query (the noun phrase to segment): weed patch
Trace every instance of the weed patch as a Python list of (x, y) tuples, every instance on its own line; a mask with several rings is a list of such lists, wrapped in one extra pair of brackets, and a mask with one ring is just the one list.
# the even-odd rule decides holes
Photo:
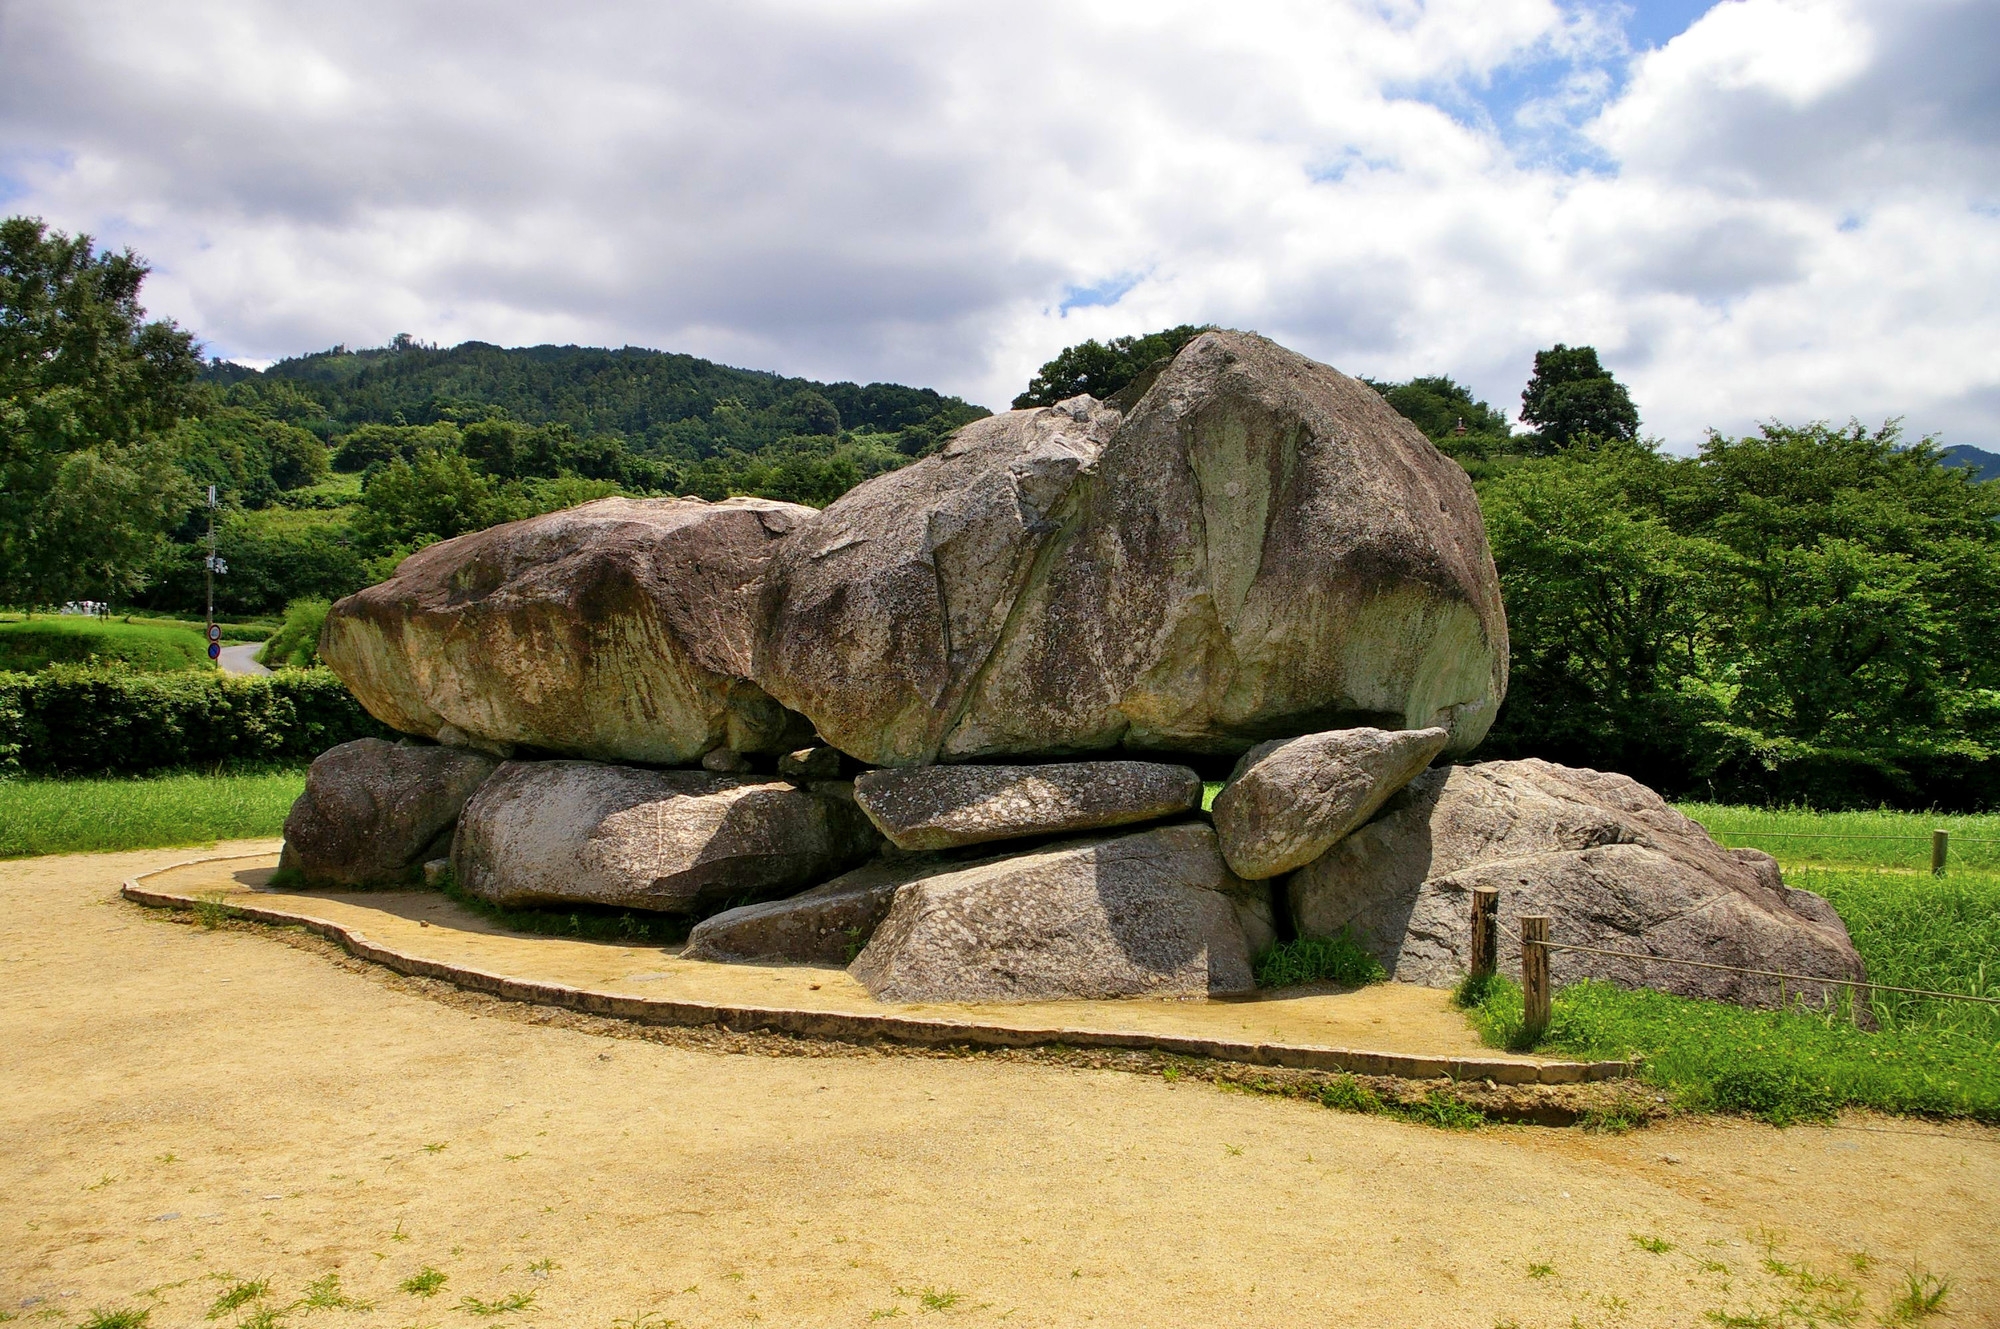
[(258, 1300), (268, 1295), (271, 1282), (267, 1279), (237, 1281), (217, 1296), (206, 1314), (208, 1320), (217, 1320), (237, 1310), (248, 1303)]
[(1331, 982), (1349, 986), (1360, 986), (1384, 980), (1387, 975), (1380, 963), (1357, 943), (1346, 928), (1332, 938), (1301, 938), (1268, 946), (1257, 958), (1254, 969), (1256, 982), (1260, 987), (1277, 988), (1315, 982)]
[(433, 1267), (425, 1266), (419, 1272), (404, 1280), (399, 1286), (400, 1290), (410, 1295), (427, 1299), (436, 1295), (447, 1283), (448, 1275)]
[(78, 1329), (143, 1329), (150, 1319), (150, 1308), (124, 1308), (116, 1310), (93, 1309)]

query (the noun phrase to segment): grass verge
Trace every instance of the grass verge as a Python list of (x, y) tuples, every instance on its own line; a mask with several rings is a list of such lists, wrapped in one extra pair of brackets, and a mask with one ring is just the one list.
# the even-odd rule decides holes
[(129, 778), (71, 779), (20, 778), (0, 780), (0, 859), (48, 854), (201, 845), (221, 840), (279, 835), (290, 806), (303, 790), (305, 772), (296, 768), (236, 774), (178, 774)]

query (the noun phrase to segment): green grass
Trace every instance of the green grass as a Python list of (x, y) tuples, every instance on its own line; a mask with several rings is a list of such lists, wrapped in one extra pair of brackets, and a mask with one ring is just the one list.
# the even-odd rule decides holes
[[(2000, 1122), (2000, 1007), (1876, 993), (1869, 1005), (1881, 1028), (1872, 1033), (1855, 1026), (1845, 1009), (1763, 1011), (1586, 981), (1558, 991), (1541, 1050), (1588, 1058), (1642, 1057), (1647, 1080), (1672, 1089), (1688, 1108), (1746, 1113), (1778, 1124), (1824, 1118), (1846, 1106)], [(1881, 984), (2000, 996), (2000, 874), (1963, 872), (1943, 878), (1881, 871), (1820, 869), (1791, 872), (1792, 883), (1824, 893), (1841, 912), (1873, 979)], [(1504, 978), (1467, 995), (1473, 1020), (1490, 1043), (1522, 1047), (1520, 989)]]
[(1727, 846), (1763, 849), (1784, 863), (1869, 866), (1927, 872), (1930, 864), (1930, 836), (1936, 828), (1950, 832), (1947, 870), (1962, 868), (2000, 870), (2000, 814), (1962, 815), (1874, 811), (1824, 813), (1801, 808), (1763, 809), (1686, 802), (1677, 806)]
[(218, 775), (184, 774), (130, 778), (72, 779), (23, 778), (0, 780), (0, 858), (17, 858), (45, 854), (198, 845), (225, 839), (275, 836), (280, 833), (287, 811), (304, 788), (303, 770)]
[(1255, 980), (1259, 987), (1276, 988), (1316, 982), (1328, 982), (1356, 986), (1382, 981), (1387, 976), (1383, 966), (1344, 930), (1332, 938), (1302, 938), (1274, 944), (1256, 956), (1254, 968)]
[(75, 616), (38, 616), (32, 619), (11, 618), (0, 622), (0, 670), (35, 672), (57, 663), (115, 662), (143, 672), (169, 672), (210, 667), (201, 628), (151, 622), (131, 622)]

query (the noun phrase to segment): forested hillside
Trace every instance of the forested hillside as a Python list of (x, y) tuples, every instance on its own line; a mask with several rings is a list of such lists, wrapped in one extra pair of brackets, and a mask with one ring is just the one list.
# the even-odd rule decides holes
[[(399, 557), (431, 540), (613, 493), (756, 494), (822, 506), (861, 480), (930, 452), (949, 431), (988, 412), (932, 390), (889, 384), (822, 383), (718, 365), (695, 357), (633, 348), (542, 347), (507, 349), (476, 342), (439, 350), (400, 336), (386, 348), (333, 350), (281, 361), (264, 372), (212, 361), (200, 375), (206, 395), (170, 435), (176, 457), (197, 485), (218, 485), (219, 608), (232, 613), (270, 613), (299, 598), (331, 599), (383, 576)], [(139, 602), (149, 608), (187, 611), (201, 606), (206, 512), (193, 507), (151, 564)]]

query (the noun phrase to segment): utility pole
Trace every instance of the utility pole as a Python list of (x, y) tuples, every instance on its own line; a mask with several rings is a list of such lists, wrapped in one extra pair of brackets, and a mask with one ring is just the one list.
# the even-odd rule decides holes
[(206, 614), (205, 636), (210, 660), (220, 660), (220, 632), (214, 620), (213, 603), (214, 578), (218, 568), (214, 517), (218, 502), (217, 486), (212, 484), (207, 487), (207, 554), (205, 560)]

